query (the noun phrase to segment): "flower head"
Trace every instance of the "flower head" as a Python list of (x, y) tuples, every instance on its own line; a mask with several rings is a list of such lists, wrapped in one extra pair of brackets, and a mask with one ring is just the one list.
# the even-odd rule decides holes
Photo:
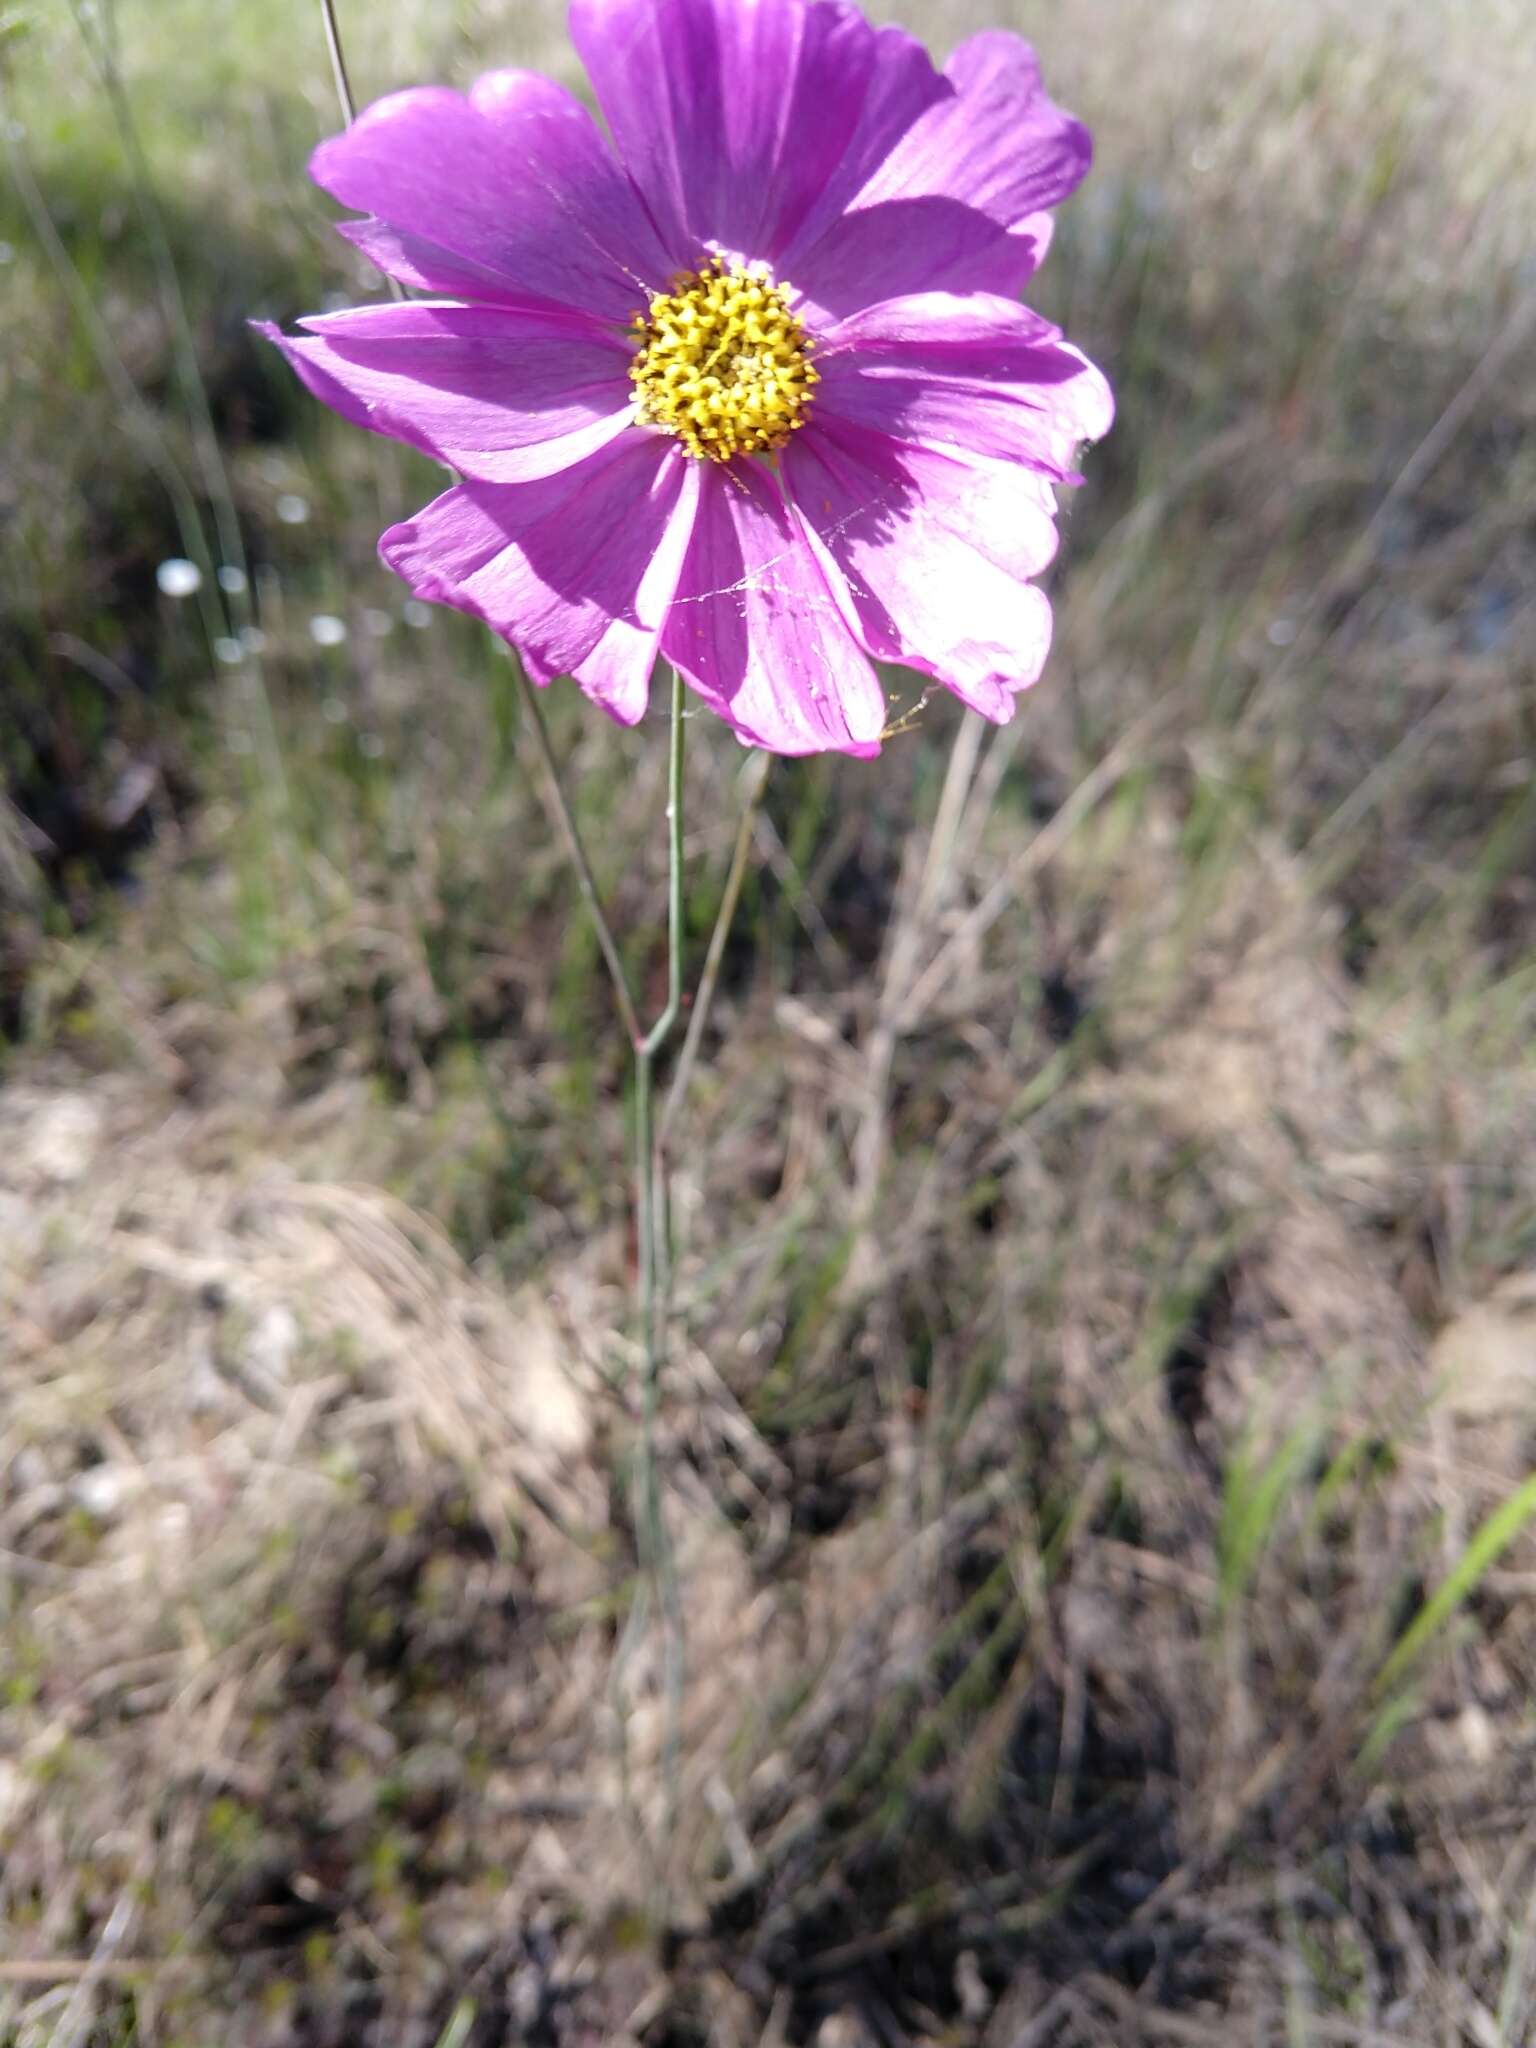
[(669, 292), (657, 294), (634, 324), (637, 352), (629, 370), (639, 405), (638, 420), (676, 434), (690, 455), (720, 462), (776, 450), (805, 422), (818, 372), (809, 363), (813, 340), (765, 268), (745, 269), (715, 254), (698, 272), (677, 275)]
[(1112, 402), (1102, 375), (1016, 297), (1045, 254), (1052, 208), (1076, 187), (1091, 160), (1087, 132), (1048, 100), (1029, 46), (1002, 31), (972, 37), (939, 72), (916, 41), (833, 0), (573, 0), (570, 22), (609, 134), (558, 84), (521, 70), (483, 76), (466, 96), (431, 88), (393, 94), (316, 152), (312, 175), (339, 201), (366, 214), (340, 231), (422, 299), (311, 318), (293, 339), (268, 329), (311, 390), (348, 417), (429, 451), (462, 480), (381, 540), (381, 553), (418, 596), (475, 613), (516, 646), (537, 682), (565, 673), (622, 723), (642, 716), (658, 651), (744, 739), (783, 753), (878, 751), (887, 711), (871, 658), (919, 669), (998, 722), (1042, 669), (1051, 609), (1034, 582), (1055, 551), (1055, 486), (1073, 481), (1077, 446), (1107, 431)]

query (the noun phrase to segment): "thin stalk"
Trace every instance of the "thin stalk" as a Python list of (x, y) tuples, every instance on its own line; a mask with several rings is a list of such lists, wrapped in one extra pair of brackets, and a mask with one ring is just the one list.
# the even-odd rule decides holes
[(116, 131), (129, 169), (133, 197), (155, 271), (161, 306), (172, 344), (176, 374), (191, 421), (194, 446), (214, 520), (223, 562), (246, 575), (247, 563), (238, 515), (197, 354), (196, 343), (162, 209), (155, 194), (154, 179), (118, 61), (115, 4), (96, 14), (77, 1), (75, 14), (78, 31), (110, 106)]
[(233, 589), (220, 584), (222, 606), (242, 643), (237, 687), (244, 719), (266, 785), (264, 793), (286, 817), (291, 807), (281, 747), (252, 630), (255, 624), (247, 558), (238, 510), (198, 356), (197, 343), (154, 178), (122, 70), (115, 0), (93, 9), (75, 0), (76, 26), (89, 61), (106, 96), (127, 167), (134, 204), (154, 268), (158, 296), (205, 496), (211, 510), (222, 565), (237, 573)]
[(519, 663), (518, 672), (530, 728), (543, 771), (546, 803), (564, 841), (581, 894), (592, 919), (599, 947), (612, 984), (616, 1003), (627, 1039), (639, 1050), (642, 1034), (623, 962), (599, 896), (596, 882), (554, 755), (536, 688)]
[(757, 813), (772, 762), (771, 754), (757, 750), (749, 761), (743, 778), (745, 794), (731, 861), (680, 1054), (660, 1121), (657, 1137), (658, 1149), (665, 1160), (669, 1135), (684, 1102), (710, 1011), (754, 839)]
[(355, 119), (355, 104), (333, 0), (319, 0), (336, 91), (346, 125), (350, 127)]
[(669, 852), (668, 989), (666, 1005), (644, 1037), (635, 1041), (636, 1104), (637, 1286), (644, 1349), (647, 1404), (653, 1401), (663, 1362), (664, 1336), (657, 1308), (659, 1173), (654, 1114), (654, 1061), (673, 1029), (681, 1009), (683, 952), (683, 800), (682, 779), (684, 746), (683, 685), (679, 672), (672, 669), (667, 815)]
[[(333, 0), (319, 0), (322, 23), (331, 65), (334, 88), (346, 128), (352, 126), (356, 118), (356, 105), (345, 55), (339, 21)], [(409, 295), (399, 281), (386, 273), (384, 281), (391, 299), (397, 303), (405, 303)], [(532, 688), (525, 675), (520, 677), (526, 696)]]
[(175, 514), (182, 547), (200, 570), (199, 602), (210, 646), (225, 628), (216, 587), (216, 564), (191, 486), (172, 456), (155, 415), (139, 390), (60, 235), (19, 140), (21, 125), (13, 120), (6, 70), (0, 63), (0, 136), (5, 142), (8, 167), (36, 235), (87, 338), (102, 376), (118, 405), (118, 424), (132, 439), (163, 484)]
[(660, 1049), (672, 1030), (681, 1007), (684, 905), (683, 882), (683, 797), (684, 691), (681, 675), (674, 667), (670, 672), (670, 729), (667, 818), (669, 831), (669, 971), (667, 1004), (647, 1035), (646, 1049), (652, 1053)]
[(637, 1294), (643, 1353), (636, 1527), (642, 1543), (642, 1561), (658, 1591), (662, 1618), (668, 1708), (664, 1766), (668, 1833), (676, 1809), (684, 1680), (683, 1625), (677, 1576), (661, 1505), (655, 1442), (662, 1376), (666, 1362), (669, 1287), (660, 1274), (670, 1275), (669, 1247), (664, 1246), (670, 1216), (654, 1120), (654, 1064), (681, 1010), (683, 957), (683, 815), (684, 691), (680, 674), (671, 670), (667, 819), (669, 856), (668, 987), (666, 1005), (644, 1037), (635, 1038), (635, 1154), (637, 1241)]

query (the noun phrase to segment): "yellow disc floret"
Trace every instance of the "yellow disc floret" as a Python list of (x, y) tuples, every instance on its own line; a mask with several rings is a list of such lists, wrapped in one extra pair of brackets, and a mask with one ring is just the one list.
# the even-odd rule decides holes
[(638, 349), (629, 371), (639, 401), (641, 418), (678, 435), (691, 455), (720, 461), (779, 448), (804, 421), (819, 377), (808, 359), (813, 344), (777, 286), (758, 271), (730, 266), (718, 255), (696, 272), (674, 276), (671, 292), (654, 296), (646, 312), (636, 316), (632, 330)]

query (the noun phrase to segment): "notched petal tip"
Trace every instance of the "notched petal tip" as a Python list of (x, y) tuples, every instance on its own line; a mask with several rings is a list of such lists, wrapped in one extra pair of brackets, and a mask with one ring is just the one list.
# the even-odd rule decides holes
[(1064, 400), (1071, 404), (1080, 444), (1091, 445), (1104, 439), (1112, 428), (1116, 415), (1116, 401), (1108, 377), (1079, 349), (1065, 341), (1061, 346), (1063, 353), (1075, 359), (1080, 366), (1079, 372), (1059, 387)]
[(701, 464), (699, 514), (661, 645), (700, 697), (736, 732), (773, 753), (794, 756), (825, 752), (877, 753), (886, 722), (886, 704), (875, 673), (855, 640), (839, 575), (812, 552), (775, 476), (760, 464), (744, 462), (723, 469)]
[(365, 203), (349, 200), (337, 185), (350, 186), (359, 158), (371, 155), (381, 130), (424, 114), (450, 118), (463, 115), (467, 104), (463, 95), (445, 86), (411, 87), (381, 97), (362, 109), (345, 129), (323, 139), (311, 153), (307, 168), (311, 180), (344, 204)]
[(637, 437), (599, 453), (568, 473), (510, 487), (461, 483), (381, 536), (381, 560), (425, 601), (445, 604), (476, 617), (517, 650), (531, 678), (542, 685), (569, 675), (603, 711), (624, 726), (644, 716), (655, 653), (691, 530), (697, 487), (696, 465), (685, 465), (653, 439)]
[(310, 175), (336, 202), (372, 219), (342, 229), (380, 265), (410, 284), (498, 303), (543, 304), (576, 308), (605, 321), (622, 321), (634, 303), (634, 278), (665, 275), (669, 265), (640, 199), (622, 175), (591, 115), (565, 87), (531, 72), (508, 70), (489, 74), (468, 96), (444, 87), (413, 88), (376, 101), (345, 131), (320, 143), (310, 158)]

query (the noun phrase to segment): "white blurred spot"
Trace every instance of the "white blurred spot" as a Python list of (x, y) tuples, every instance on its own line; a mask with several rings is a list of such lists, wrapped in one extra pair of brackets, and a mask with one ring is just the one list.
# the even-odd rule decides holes
[(14, 260), (16, 252), (12, 244), (0, 240), (0, 265), (9, 264)]
[(248, 587), (247, 577), (240, 568), (230, 565), (222, 565), (217, 572), (217, 579), (220, 589), (229, 594), (243, 593)]
[(1191, 168), (1197, 173), (1202, 174), (1207, 173), (1214, 168), (1216, 159), (1214, 150), (1208, 144), (1198, 144), (1191, 150), (1190, 161)]
[(365, 630), (374, 637), (379, 638), (385, 637), (393, 630), (394, 622), (390, 614), (376, 607), (369, 607), (362, 612), (362, 620)]
[(310, 508), (308, 500), (298, 493), (284, 492), (279, 495), (275, 502), (276, 515), (281, 522), (291, 525), (300, 525), (306, 523), (310, 516)]
[(402, 608), (403, 616), (407, 624), (419, 630), (428, 627), (432, 621), (432, 608), (419, 600), (412, 599), (406, 601)]
[(213, 650), (216, 657), (223, 664), (232, 666), (239, 665), (243, 659), (245, 651), (239, 639), (228, 637), (220, 637), (214, 641)]
[(1287, 616), (1280, 616), (1273, 620), (1267, 629), (1266, 636), (1271, 645), (1282, 648), (1289, 646), (1296, 640), (1298, 630), (1297, 621)]
[(1486, 1769), (1495, 1757), (1499, 1744), (1492, 1721), (1486, 1711), (1476, 1702), (1469, 1702), (1463, 1709), (1457, 1723), (1457, 1731), (1466, 1755), (1475, 1768)]
[(975, 1951), (968, 1949), (961, 1952), (956, 1961), (954, 1972), (954, 1984), (964, 2017), (975, 2025), (989, 2016), (994, 2001), (980, 1971)]
[(348, 719), (348, 710), (343, 700), (335, 696), (329, 696), (322, 701), (322, 716), (326, 722), (336, 725), (345, 724)]
[(77, 1502), (88, 1514), (97, 1519), (104, 1519), (115, 1512), (123, 1498), (123, 1481), (117, 1469), (109, 1465), (101, 1465), (82, 1473), (75, 1482), (74, 1491)]
[(359, 737), (358, 743), (361, 754), (370, 759), (380, 759), (385, 752), (383, 738), (375, 732), (364, 732)]
[(83, 1094), (67, 1093), (50, 1100), (26, 1131), (18, 1156), (21, 1167), (47, 1181), (63, 1185), (77, 1184), (87, 1176), (97, 1157), (103, 1137), (103, 1113), (95, 1101)]
[(263, 651), (267, 643), (267, 636), (263, 630), (253, 625), (247, 625), (240, 628), (239, 638), (242, 646), (247, 652), (256, 653)]
[(283, 1304), (272, 1304), (264, 1309), (250, 1334), (245, 1349), (245, 1366), (254, 1376), (269, 1385), (285, 1383), (289, 1380), (292, 1362), (300, 1342), (301, 1332), (299, 1323), (292, 1310)]
[(184, 558), (168, 558), (159, 564), (156, 571), (157, 585), (162, 594), (173, 599), (183, 599), (196, 593), (201, 587), (202, 577), (197, 565)]
[(342, 644), (347, 639), (347, 626), (340, 617), (330, 614), (320, 614), (312, 617), (309, 622), (310, 635), (316, 644), (322, 647), (333, 647)]

